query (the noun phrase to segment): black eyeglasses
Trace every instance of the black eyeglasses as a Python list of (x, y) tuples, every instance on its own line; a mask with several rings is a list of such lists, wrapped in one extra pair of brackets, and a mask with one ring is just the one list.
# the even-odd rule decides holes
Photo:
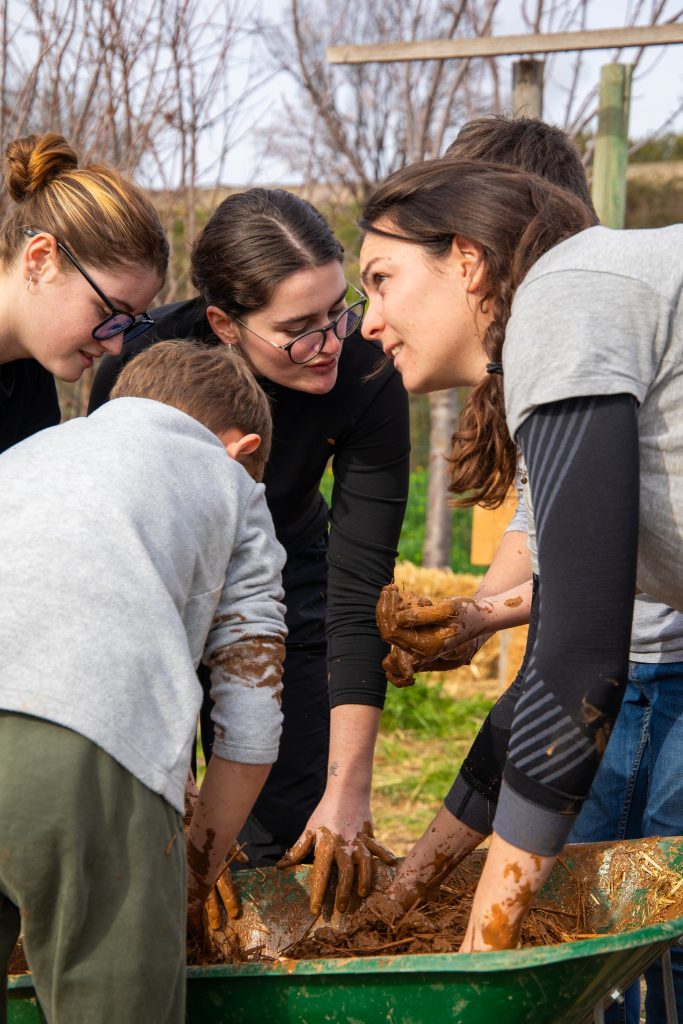
[[(336, 319), (325, 326), (305, 333), (285, 344), (281, 345), (264, 337), (237, 317), (233, 316), (233, 319), (259, 338), (273, 347), (287, 353), (291, 361), (296, 364), (304, 364), (314, 359), (324, 347), (326, 340), (327, 334), (331, 329), (339, 341), (343, 341), (359, 328), (362, 322), (365, 311), (366, 299), (363, 297), (346, 308)], [(359, 295), (363, 295), (353, 285), (348, 286)]]
[[(55, 239), (58, 248), (86, 280), (106, 306), (111, 310), (110, 314), (97, 324), (90, 334), (97, 340), (107, 340), (123, 332), (123, 343), (130, 341), (150, 328), (154, 323), (147, 311), (137, 316), (117, 308), (98, 286), (69, 250), (59, 240)], [(24, 228), (23, 233), (29, 237), (35, 237), (41, 232), (31, 228)]]

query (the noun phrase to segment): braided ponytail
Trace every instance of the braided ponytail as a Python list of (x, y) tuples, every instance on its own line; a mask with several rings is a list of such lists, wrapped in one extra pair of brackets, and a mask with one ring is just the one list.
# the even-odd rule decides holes
[[(491, 364), (501, 364), (506, 329), (516, 289), (536, 261), (547, 251), (565, 239), (597, 223), (595, 214), (578, 197), (532, 174), (501, 165), (446, 158), (409, 166), (391, 176), (371, 194), (363, 210), (363, 226), (370, 231), (381, 218), (402, 240), (420, 245), (436, 259), (448, 252), (455, 235), (473, 241), (482, 252), (486, 270), (484, 293), (479, 296), (480, 308), (492, 316), (482, 340), (483, 350)], [(501, 504), (515, 476), (517, 452), (506, 425), (502, 375), (493, 371), (472, 389), (465, 404), (452, 443), (451, 491), (458, 496), (454, 504), (494, 508)]]

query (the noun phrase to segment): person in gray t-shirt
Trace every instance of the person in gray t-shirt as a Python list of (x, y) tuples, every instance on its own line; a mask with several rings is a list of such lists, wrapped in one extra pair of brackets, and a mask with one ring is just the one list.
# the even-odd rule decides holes
[[(471, 503), (498, 504), (513, 481), (518, 444), (528, 467), (538, 541), (540, 576), (537, 625), (513, 719), (487, 862), (479, 883), (463, 948), (468, 951), (514, 946), (526, 911), (547, 876), (589, 790), (616, 717), (626, 683), (634, 595), (637, 588), (677, 610), (683, 610), (683, 422), (678, 412), (683, 394), (683, 226), (636, 232), (614, 232), (598, 226), (584, 202), (534, 176), (494, 165), (442, 159), (405, 168), (380, 185), (364, 205), (361, 269), (370, 299), (362, 333), (380, 342), (412, 392), (473, 384), (454, 445), (452, 487)], [(444, 815), (433, 823), (421, 849), (426, 863), (437, 849), (455, 858), (482, 838), (464, 816)], [(417, 614), (410, 608), (397, 617), (397, 625), (408, 627)], [(504, 927), (492, 926), (504, 906)]]

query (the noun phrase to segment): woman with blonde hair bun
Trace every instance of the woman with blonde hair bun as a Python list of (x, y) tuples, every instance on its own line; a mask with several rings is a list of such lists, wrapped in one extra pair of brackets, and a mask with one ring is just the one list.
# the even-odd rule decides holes
[(97, 163), (79, 167), (77, 155), (65, 139), (54, 132), (15, 140), (7, 148), (6, 190), (14, 205), (0, 229), (0, 452), (40, 429), (58, 423), (60, 416), (54, 377), (73, 383), (106, 352), (118, 355), (124, 342), (144, 331), (150, 322), (145, 310), (161, 286), (168, 263), (168, 244), (154, 206), (138, 188), (112, 168)]

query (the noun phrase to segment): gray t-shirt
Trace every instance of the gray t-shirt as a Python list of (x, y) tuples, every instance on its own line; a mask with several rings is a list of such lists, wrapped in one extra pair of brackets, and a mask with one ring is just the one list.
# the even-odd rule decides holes
[[(683, 614), (654, 600), (645, 594), (639, 594), (635, 600), (629, 659), (633, 662), (644, 663), (672, 663), (683, 662)], [(520, 451), (515, 480), (517, 503), (514, 514), (505, 532), (517, 531), (527, 534), (533, 572), (538, 574), (538, 559), (528, 477), (522, 455)]]
[[(222, 649), (256, 636), (279, 640), (286, 634), (281, 582), (284, 549), (277, 543), (262, 484), (255, 483), (208, 429), (176, 408), (142, 398), (119, 398), (93, 414), (38, 433), (0, 456), (0, 708), (46, 719), (85, 735), (181, 812), (202, 693), (195, 671), (201, 658), (207, 661)], [(282, 715), (271, 688), (252, 684), (214, 666), (212, 676), (217, 741), (213, 751), (226, 759), (249, 763), (271, 763), (276, 759)]]
[(640, 461), (640, 517), (638, 587), (661, 603), (683, 611), (683, 224), (649, 231), (614, 231), (600, 226), (589, 229), (554, 247), (537, 262), (517, 290), (507, 328), (503, 355), (507, 423), (513, 439), (535, 407), (575, 396), (631, 394), (637, 399)]

